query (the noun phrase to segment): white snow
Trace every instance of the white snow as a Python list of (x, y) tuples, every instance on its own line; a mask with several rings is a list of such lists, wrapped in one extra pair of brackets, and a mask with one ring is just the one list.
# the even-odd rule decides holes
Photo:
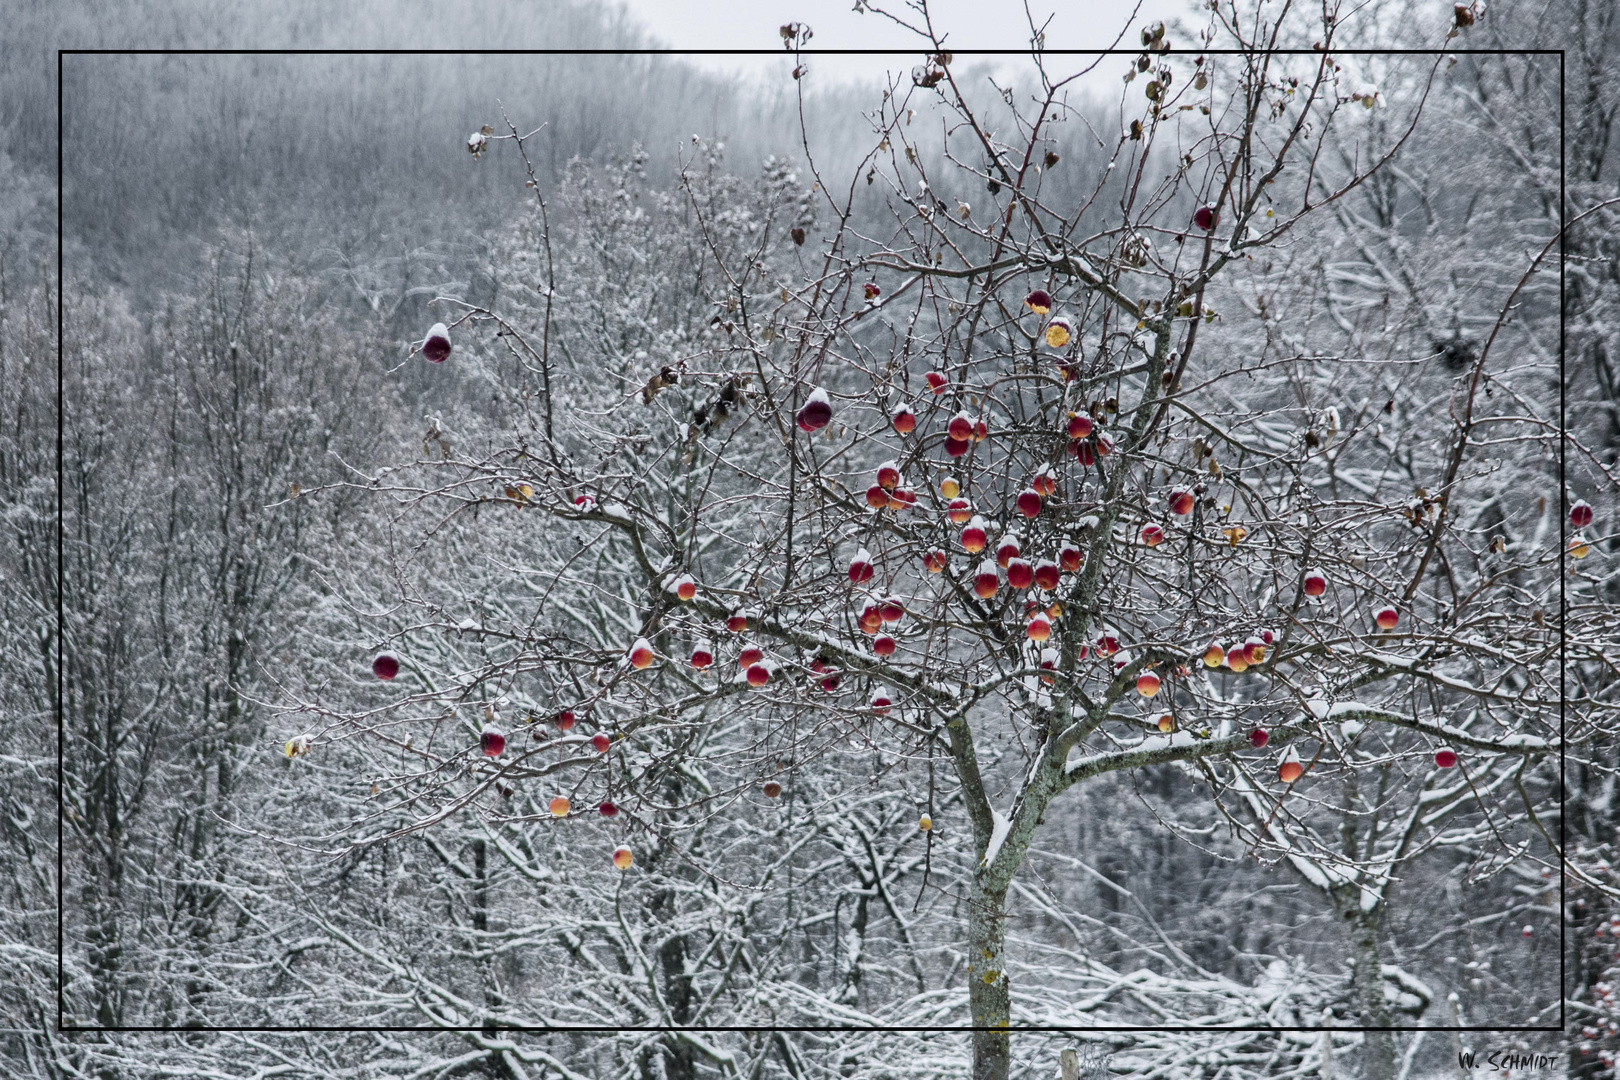
[(991, 812), (993, 823), (993, 828), (991, 837), (980, 865), (988, 866), (994, 861), (1010, 829), (1010, 819), (1004, 816), (992, 808)]

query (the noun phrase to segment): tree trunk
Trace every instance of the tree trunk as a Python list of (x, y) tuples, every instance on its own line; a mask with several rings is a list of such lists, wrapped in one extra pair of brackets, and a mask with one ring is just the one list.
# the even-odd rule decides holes
[[(1356, 960), (1354, 976), (1354, 988), (1360, 1012), (1360, 1023), (1364, 1028), (1389, 1027), (1391, 1023), (1385, 997), (1379, 941), (1379, 920), (1376, 914), (1366, 915), (1357, 913), (1351, 924), (1351, 934)], [(1363, 1075), (1367, 1077), (1394, 1077), (1396, 1073), (1396, 1052), (1393, 1032), (1367, 1030), (1361, 1057)]]
[(973, 1029), (973, 1080), (1008, 1080), (1010, 1065), (1010, 1046), (1008, 1030), (1010, 1015), (1010, 995), (1004, 955), (1006, 887), (991, 888), (977, 876), (970, 891), (969, 934), (969, 995)]

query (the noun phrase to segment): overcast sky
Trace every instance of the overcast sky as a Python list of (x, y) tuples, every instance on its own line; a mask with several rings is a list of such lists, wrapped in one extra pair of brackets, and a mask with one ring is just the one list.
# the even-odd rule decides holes
[[(819, 81), (879, 81), (885, 68), (907, 71), (918, 61), (917, 38), (878, 15), (855, 13), (853, 0), (624, 0), (627, 8), (660, 42), (674, 48), (744, 49), (779, 49), (778, 27), (793, 20), (806, 23), (815, 31), (809, 49), (892, 48), (902, 51), (891, 57), (835, 56), (811, 57), (812, 78)], [(1048, 15), (1047, 48), (1108, 48), (1129, 20), (1132, 31), (1121, 47), (1140, 43), (1134, 32), (1144, 22), (1190, 11), (1190, 0), (1142, 0), (1141, 12), (1131, 20), (1132, 5), (1108, 0), (1032, 0), (1030, 9), (1041, 22)], [(1030, 33), (1023, 0), (932, 0), (929, 9), (956, 49), (1027, 49)], [(777, 77), (792, 66), (781, 55), (729, 56), (695, 56), (692, 61), (715, 71), (738, 71), (755, 77)]]

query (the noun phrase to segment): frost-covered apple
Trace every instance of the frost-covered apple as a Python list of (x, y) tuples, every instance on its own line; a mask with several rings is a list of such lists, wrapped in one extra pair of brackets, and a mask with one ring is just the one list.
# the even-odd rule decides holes
[(1136, 689), (1139, 695), (1145, 698), (1151, 698), (1157, 695), (1161, 687), (1161, 681), (1157, 674), (1150, 671), (1140, 673), (1136, 680)]
[(1254, 728), (1249, 734), (1249, 740), (1252, 746), (1258, 749), (1266, 746), (1269, 740), (1269, 736), (1266, 730), (1262, 728)]
[(947, 516), (950, 521), (957, 524), (962, 524), (968, 522), (972, 516), (972, 509), (970, 501), (965, 498), (956, 497), (951, 499), (947, 506)]
[(1168, 497), (1169, 508), (1174, 515), (1183, 516), (1190, 514), (1194, 507), (1194, 496), (1192, 492), (1186, 489), (1177, 488), (1171, 491)]
[(1303, 581), (1303, 592), (1308, 597), (1320, 597), (1326, 593), (1328, 582), (1324, 573), (1318, 569), (1313, 569), (1306, 572)]
[(924, 832), (930, 831), (933, 827), (933, 822), (931, 816), (924, 814), (919, 817), (918, 824), (920, 830)]
[(1175, 727), (1173, 717), (1169, 714), (1160, 714), (1157, 718), (1155, 725), (1160, 732), (1167, 734), (1172, 733)]
[(942, 496), (949, 500), (955, 500), (961, 493), (960, 481), (954, 476), (947, 475), (940, 480), (939, 489)]
[(1291, 745), (1280, 762), (1278, 771), (1279, 779), (1285, 783), (1292, 784), (1302, 776), (1304, 769), (1296, 750)]
[(748, 616), (740, 612), (733, 612), (727, 619), (726, 624), (726, 628), (729, 632), (736, 633), (740, 633), (745, 632), (748, 628)]
[(1206, 205), (1198, 208), (1193, 215), (1193, 223), (1197, 228), (1207, 231), (1213, 229), (1217, 220), (1217, 211), (1215, 207)]
[(768, 798), (774, 799), (779, 797), (782, 791), (782, 787), (780, 783), (774, 780), (765, 782), (762, 786), (762, 793)]
[(1113, 439), (1109, 436), (1105, 434), (1099, 434), (1096, 439), (1096, 447), (1097, 455), (1101, 457), (1109, 456), (1116, 450), (1116, 445)]
[(1037, 642), (1045, 642), (1051, 637), (1052, 627), (1050, 621), (1044, 613), (1037, 613), (1029, 622), (1026, 628), (1026, 636), (1029, 640)]
[(1090, 436), (1093, 430), (1093, 423), (1090, 417), (1083, 414), (1071, 414), (1067, 424), (1067, 434), (1072, 439), (1084, 439)]
[(690, 658), (691, 665), (694, 669), (701, 670), (709, 668), (714, 662), (713, 652), (706, 646), (700, 645), (694, 648)]
[(863, 632), (874, 635), (878, 633), (882, 626), (882, 622), (880, 605), (873, 601), (868, 601), (863, 606), (858, 617), (858, 623)]
[(1095, 452), (1092, 444), (1089, 440), (1077, 439), (1069, 442), (1067, 449), (1069, 456), (1083, 467), (1091, 467), (1095, 461)]
[(1584, 529), (1592, 523), (1594, 515), (1593, 509), (1585, 500), (1578, 500), (1570, 507), (1569, 520), (1573, 528)]
[(875, 574), (871, 554), (864, 548), (858, 550), (850, 562), (848, 570), (848, 579), (855, 584), (862, 584), (871, 580)]
[(974, 576), (974, 587), (976, 595), (982, 599), (989, 599), (994, 597), (999, 587), (998, 575), (994, 563), (989, 560), (984, 560), (980, 565)]
[(696, 593), (696, 583), (690, 574), (683, 574), (673, 581), (673, 590), (681, 601), (686, 602), (693, 600)]
[(601, 803), (598, 808), (600, 815), (606, 817), (613, 817), (617, 815), (619, 811), (618, 807), (610, 799)]
[(916, 415), (908, 405), (902, 404), (892, 413), (891, 420), (894, 430), (901, 434), (908, 434), (915, 430), (916, 424)]
[(428, 332), (422, 346), (422, 351), (424, 358), (433, 363), (442, 363), (447, 359), (451, 351), (451, 343), (447, 326), (441, 322), (433, 325)]
[(881, 716), (887, 715), (894, 703), (886, 691), (878, 690), (871, 700), (871, 708), (874, 715)]
[(959, 458), (964, 456), (971, 450), (971, 441), (947, 437), (944, 444), (947, 455), (952, 458)]
[(880, 485), (874, 484), (866, 491), (866, 501), (869, 506), (875, 509), (883, 509), (888, 507), (890, 503), (889, 493)]
[(1211, 642), (1207, 647), (1203, 655), (1203, 664), (1209, 668), (1218, 668), (1224, 663), (1226, 654), (1223, 646), (1218, 642)]
[(974, 420), (965, 410), (957, 412), (949, 421), (947, 427), (947, 434), (950, 439), (964, 442), (972, 438), (974, 427)]
[(1583, 559), (1590, 555), (1591, 548), (1590, 544), (1582, 534), (1577, 533), (1571, 537), (1568, 546), (1569, 555), (1578, 560)]
[(1041, 470), (1036, 473), (1031, 482), (1031, 487), (1039, 496), (1046, 497), (1054, 495), (1057, 490), (1057, 477), (1052, 471), (1050, 466), (1044, 466)]
[(900, 482), (900, 473), (897, 463), (893, 461), (888, 461), (879, 466), (876, 476), (877, 485), (887, 491), (892, 491)]
[(1156, 547), (1164, 541), (1165, 535), (1162, 527), (1154, 523), (1149, 523), (1142, 528), (1140, 535), (1142, 543), (1150, 547)]
[(1078, 572), (1083, 562), (1083, 553), (1080, 548), (1071, 543), (1066, 543), (1059, 549), (1059, 563), (1064, 572)]
[(880, 657), (890, 657), (897, 651), (897, 642), (891, 635), (882, 634), (873, 639), (873, 653)]
[(1044, 340), (1048, 346), (1055, 349), (1067, 346), (1073, 338), (1073, 325), (1066, 317), (1058, 316), (1052, 318), (1047, 324), (1044, 334)]
[(981, 517), (974, 515), (961, 533), (961, 544), (965, 551), (975, 554), (983, 551), (987, 544), (987, 524)]
[(554, 720), (555, 726), (561, 731), (565, 732), (572, 729), (575, 726), (576, 720), (575, 714), (571, 711), (565, 710), (558, 713)]
[(1392, 606), (1386, 606), (1377, 610), (1374, 617), (1377, 626), (1382, 629), (1387, 630), (1393, 629), (1397, 625), (1399, 617), (1397, 610)]
[(765, 686), (770, 681), (770, 669), (765, 663), (755, 663), (748, 667), (746, 674), (746, 679), (749, 685), (756, 688)]
[(740, 651), (738, 664), (740, 668), (745, 669), (763, 659), (763, 652), (760, 647), (753, 645), (747, 645)]
[(1120, 647), (1119, 639), (1112, 632), (1106, 632), (1100, 636), (1095, 645), (1096, 655), (1100, 658), (1106, 658), (1118, 652)]
[(884, 623), (897, 623), (904, 617), (905, 609), (903, 602), (900, 598), (891, 596), (884, 599), (880, 606), (880, 615)]
[(1057, 563), (1048, 559), (1044, 559), (1037, 562), (1034, 567), (1034, 582), (1039, 588), (1049, 591), (1057, 590), (1060, 580), (1060, 570)]
[(548, 805), (549, 810), (552, 815), (557, 818), (561, 818), (566, 817), (569, 813), (571, 805), (570, 800), (565, 796), (558, 795), (552, 798)]
[(978, 442), (983, 442), (988, 436), (989, 430), (987, 421), (981, 417), (974, 422), (973, 441)]
[(829, 397), (823, 388), (815, 388), (797, 414), (797, 423), (799, 428), (806, 433), (812, 433), (826, 427), (833, 415)]
[(627, 846), (620, 846), (615, 849), (612, 855), (612, 861), (614, 866), (621, 871), (630, 868), (633, 863), (633, 851)]
[(936, 549), (924, 554), (924, 567), (931, 573), (942, 573), (948, 564), (948, 557), (944, 551)]
[(1034, 573), (1032, 565), (1027, 561), (1020, 558), (1009, 559), (1006, 567), (1008, 585), (1015, 589), (1022, 590), (1028, 589), (1033, 583)]
[(925, 380), (932, 391), (937, 395), (944, 392), (948, 384), (948, 378), (944, 373), (937, 370), (931, 370), (925, 374)]
[(914, 490), (906, 487), (896, 487), (890, 495), (889, 509), (899, 511), (909, 509), (915, 505), (917, 497)]
[(871, 301), (878, 299), (881, 295), (882, 290), (878, 284), (874, 282), (868, 282), (863, 285), (863, 295), (866, 300)]
[(1025, 304), (1032, 313), (1039, 315), (1045, 315), (1049, 313), (1053, 304), (1053, 299), (1047, 291), (1042, 289), (1034, 289), (1026, 297)]
[(494, 727), (485, 727), (480, 734), (480, 747), (484, 756), (493, 757), (501, 756), (506, 747), (506, 738), (504, 733)]
[(1027, 518), (1034, 518), (1038, 516), (1042, 507), (1042, 499), (1040, 493), (1032, 488), (1027, 488), (1020, 492), (1016, 500), (1016, 505), (1019, 513)]
[(591, 743), (592, 747), (599, 753), (607, 753), (611, 745), (611, 740), (607, 734), (600, 732), (592, 736)]
[(1249, 665), (1247, 658), (1247, 651), (1245, 645), (1239, 644), (1230, 648), (1226, 654), (1226, 662), (1229, 669), (1237, 674), (1246, 671)]
[(1443, 747), (1435, 752), (1434, 759), (1437, 766), (1442, 769), (1447, 769), (1455, 767), (1458, 761), (1458, 755), (1454, 750), (1448, 747)]
[(653, 664), (655, 658), (655, 654), (651, 645), (645, 637), (636, 640), (629, 653), (629, 660), (633, 667), (639, 670), (645, 669)]
[(997, 565), (1004, 569), (1012, 559), (1018, 557), (1021, 553), (1020, 543), (1016, 535), (1009, 533), (1002, 537), (997, 546), (995, 553)]
[(1244, 651), (1245, 659), (1250, 666), (1258, 665), (1265, 660), (1265, 641), (1259, 637), (1249, 637), (1244, 644)]
[(385, 681), (394, 679), (398, 674), (400, 667), (399, 660), (391, 654), (383, 653), (374, 658), (372, 666), (373, 674), (378, 678)]

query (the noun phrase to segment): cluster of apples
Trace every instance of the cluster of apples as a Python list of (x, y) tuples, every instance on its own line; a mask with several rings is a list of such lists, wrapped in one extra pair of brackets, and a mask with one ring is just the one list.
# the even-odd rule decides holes
[[(1055, 349), (1065, 348), (1073, 341), (1075, 333), (1073, 324), (1065, 317), (1053, 314), (1046, 322), (1042, 337), (1048, 347)], [(1025, 307), (1035, 315), (1044, 317), (1050, 315), (1054, 305), (1053, 298), (1046, 290), (1037, 288), (1031, 291), (1025, 299)]]
[(1584, 559), (1590, 554), (1591, 546), (1581, 531), (1590, 526), (1594, 518), (1593, 508), (1583, 500), (1577, 500), (1570, 508), (1569, 519), (1576, 532), (1570, 537), (1567, 550), (1574, 559)]
[(1091, 467), (1099, 457), (1109, 457), (1116, 449), (1113, 438), (1099, 430), (1100, 422), (1088, 415), (1076, 412), (1070, 414), (1065, 427), (1068, 437), (1067, 454), (1081, 466), (1085, 468)]
[(1246, 639), (1227, 648), (1218, 641), (1212, 641), (1207, 647), (1203, 656), (1203, 664), (1210, 669), (1225, 667), (1234, 673), (1241, 673), (1264, 662), (1267, 648), (1275, 639), (1275, 633), (1269, 629), (1264, 629)]
[(888, 627), (896, 625), (905, 617), (904, 603), (898, 597), (890, 596), (881, 599), (869, 598), (863, 604), (859, 612), (857, 622), (862, 632), (873, 637), (872, 652), (881, 657), (891, 657), (897, 650), (897, 641), (891, 633), (886, 632)]
[(914, 507), (917, 500), (916, 491), (901, 485), (901, 477), (897, 463), (889, 461), (878, 467), (874, 483), (866, 491), (866, 503), (874, 509), (900, 511)]

